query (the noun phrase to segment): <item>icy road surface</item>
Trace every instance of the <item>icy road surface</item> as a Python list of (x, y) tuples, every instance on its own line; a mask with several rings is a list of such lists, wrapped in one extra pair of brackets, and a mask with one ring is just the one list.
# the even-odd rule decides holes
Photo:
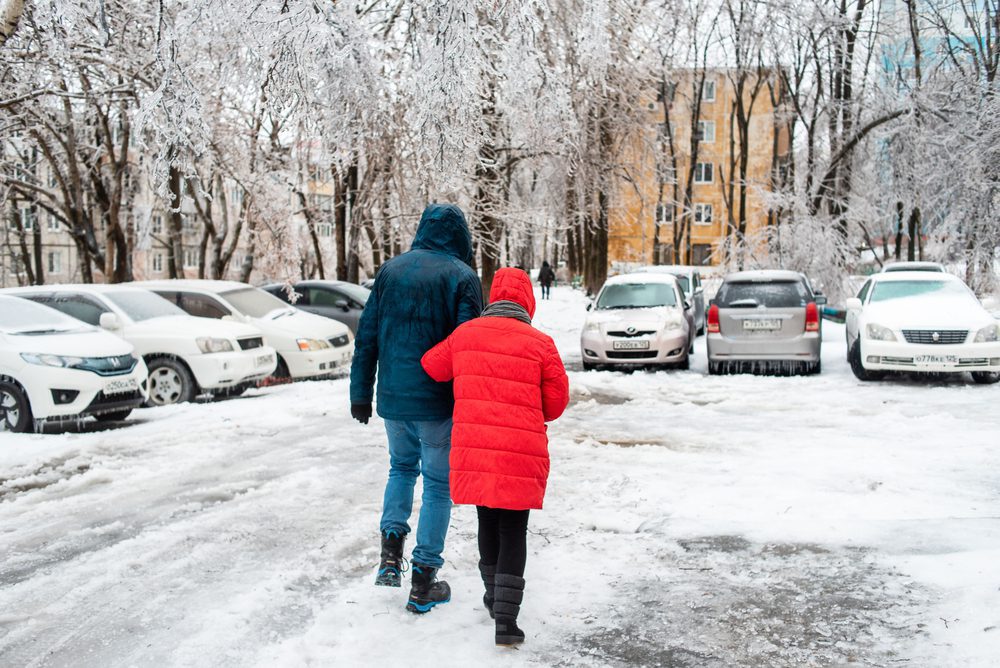
[[(523, 625), (529, 637), (521, 650), (497, 650), (480, 598), (473, 509), (455, 508), (442, 573), (453, 587), (453, 602), (419, 618), (403, 611), (406, 590), (372, 587), (377, 554), (377, 525), (387, 462), (382, 422), (364, 427), (349, 420), (346, 379), (263, 389), (239, 400), (139, 411), (121, 428), (105, 431), (89, 425), (65, 435), (0, 436), (0, 665), (5, 666), (608, 666), (996, 666), (1000, 659), (1000, 386), (908, 379), (861, 385), (844, 362), (843, 329), (825, 323), (824, 373), (809, 378), (708, 377), (702, 338), (691, 372), (621, 373), (571, 371), (572, 405), (550, 429), (552, 469), (545, 510), (532, 515)], [(586, 301), (578, 293), (556, 288), (552, 302), (540, 302), (536, 324), (555, 337), (571, 369), (580, 369), (578, 341)]]

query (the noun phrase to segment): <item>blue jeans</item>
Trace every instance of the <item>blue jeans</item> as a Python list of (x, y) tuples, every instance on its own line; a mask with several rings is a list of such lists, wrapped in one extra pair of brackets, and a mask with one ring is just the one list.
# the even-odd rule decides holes
[(438, 569), (443, 565), (442, 553), (450, 519), (451, 505), (449, 482), (449, 461), (452, 418), (433, 421), (407, 421), (385, 420), (390, 458), (390, 471), (384, 495), (383, 510), (380, 526), (381, 531), (394, 530), (407, 534), (411, 531), (408, 521), (412, 511), (414, 489), (418, 475), (423, 474), (423, 493), (415, 545), (411, 560)]

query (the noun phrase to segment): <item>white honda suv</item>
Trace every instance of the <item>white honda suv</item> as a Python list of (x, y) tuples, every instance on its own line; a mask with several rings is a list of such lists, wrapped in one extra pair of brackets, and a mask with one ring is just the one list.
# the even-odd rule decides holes
[(128, 286), (91, 284), (43, 286), (6, 289), (4, 293), (20, 296), (51, 307), (86, 323), (107, 329), (132, 344), (149, 369), (149, 403), (163, 405), (193, 400), (198, 394), (227, 394), (240, 392), (273, 372), (278, 361), (274, 349), (266, 345), (260, 330), (248, 324), (194, 317), (150, 291)]
[(46, 307), (25, 299), (0, 295), (0, 431), (28, 432), (33, 430), (37, 422), (75, 419), (92, 416), (101, 421), (122, 421), (144, 400), (147, 370), (143, 361), (133, 354), (133, 346), (117, 337)]

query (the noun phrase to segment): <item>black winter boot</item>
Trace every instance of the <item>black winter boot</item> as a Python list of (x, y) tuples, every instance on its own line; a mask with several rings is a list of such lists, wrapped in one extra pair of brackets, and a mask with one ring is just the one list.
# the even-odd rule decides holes
[(485, 564), (480, 561), (479, 566), (485, 589), (485, 593), (483, 597), (483, 601), (484, 605), (488, 611), (491, 618), (494, 618), (494, 590), (496, 570), (496, 565)]
[(381, 534), (381, 560), (375, 583), (378, 586), (401, 587), (401, 574), (403, 570), (403, 553), (405, 538), (405, 534), (394, 530), (387, 530)]
[(406, 609), (415, 613), (422, 614), (430, 611), (433, 607), (450, 601), (450, 588), (447, 582), (435, 580), (438, 569), (413, 561), (411, 572), (411, 590)]
[(525, 582), (523, 578), (516, 576), (499, 573), (495, 575), (494, 595), (495, 599), (493, 609), (495, 616), (495, 641), (498, 646), (518, 645), (524, 642), (525, 634), (516, 624), (522, 601)]

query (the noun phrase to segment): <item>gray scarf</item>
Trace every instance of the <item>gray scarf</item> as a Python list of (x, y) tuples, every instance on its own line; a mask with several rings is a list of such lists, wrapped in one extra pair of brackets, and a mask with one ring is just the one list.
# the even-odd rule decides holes
[(526, 309), (516, 302), (505, 300), (502, 300), (489, 304), (482, 313), (482, 317), (505, 317), (517, 319), (527, 324), (531, 325), (531, 319)]

